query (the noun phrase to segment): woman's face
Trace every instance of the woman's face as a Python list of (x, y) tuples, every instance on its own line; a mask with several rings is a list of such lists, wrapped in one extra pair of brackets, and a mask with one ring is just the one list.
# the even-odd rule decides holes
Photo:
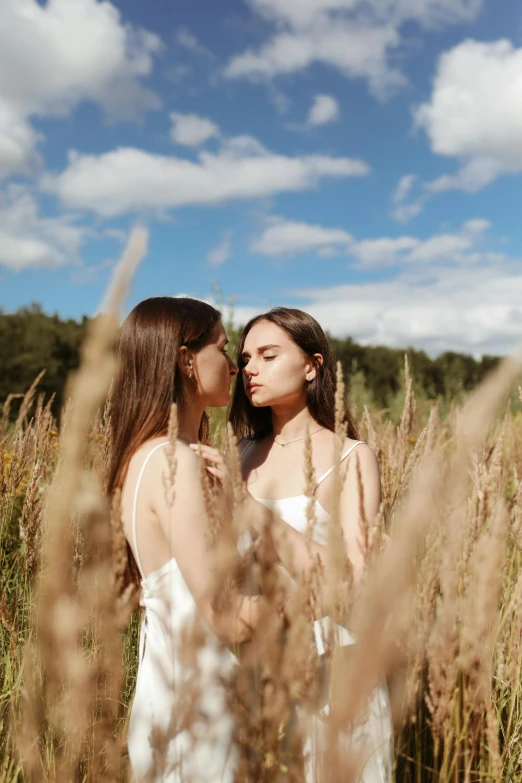
[(226, 351), (228, 339), (223, 325), (220, 320), (216, 325), (210, 343), (193, 356), (194, 362), (194, 377), (197, 382), (198, 393), (202, 396), (205, 407), (219, 407), (228, 405), (231, 399), (230, 390), (231, 381), (238, 372), (238, 368)]
[(242, 379), (249, 400), (254, 407), (261, 407), (295, 403), (304, 395), (307, 382), (315, 378), (316, 372), (315, 366), (283, 329), (270, 321), (260, 321), (251, 328), (246, 338), (241, 359), (243, 364)]

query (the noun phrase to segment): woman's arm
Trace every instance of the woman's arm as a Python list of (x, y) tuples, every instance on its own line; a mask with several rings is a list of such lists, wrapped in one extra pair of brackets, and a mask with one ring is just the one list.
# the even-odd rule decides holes
[(366, 444), (359, 444), (348, 457), (347, 473), (343, 485), (340, 501), (340, 519), (348, 558), (352, 564), (354, 580), (358, 581), (364, 573), (365, 563), (375, 530), (374, 525), (381, 503), (381, 490), (380, 473), (377, 458), (372, 449)]
[[(166, 492), (170, 471), (165, 449), (158, 450), (150, 460), (154, 463), (148, 475), (148, 490), (152, 509), (156, 514), (169, 545), (171, 557), (175, 559), (202, 617), (212, 630), (227, 644), (235, 644), (249, 641), (267, 609), (266, 602), (261, 596), (242, 596), (236, 586), (230, 584), (227, 578), (234, 566), (234, 562), (239, 556), (233, 542), (211, 531), (201, 485), (199, 460), (187, 446), (178, 442), (176, 446), (176, 469), (174, 479), (174, 491)], [(226, 596), (223, 595), (225, 582), (227, 586)]]

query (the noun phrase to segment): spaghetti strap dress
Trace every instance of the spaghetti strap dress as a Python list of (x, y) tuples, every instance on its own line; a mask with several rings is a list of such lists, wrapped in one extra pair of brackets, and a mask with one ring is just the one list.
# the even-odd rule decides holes
[[(354, 729), (342, 733), (339, 740), (343, 748), (362, 754), (363, 764), (356, 783), (387, 783), (391, 780), (393, 761), (393, 727), (389, 697), (385, 681), (383, 677), (369, 697), (366, 712)], [(331, 706), (327, 702), (320, 710), (313, 714), (307, 723), (308, 732), (304, 739), (305, 775), (307, 783), (328, 783), (328, 779), (321, 776), (322, 757), (328, 746), (328, 731), (327, 722)], [(288, 524), (300, 532), (305, 534), (307, 527), (307, 512), (308, 498), (304, 495), (278, 499), (255, 498), (275, 512)], [(319, 656), (326, 652), (326, 645), (332, 637), (335, 645), (344, 646), (355, 644), (356, 640), (348, 630), (327, 617), (313, 622), (314, 641)], [(315, 524), (312, 533), (312, 540), (327, 547), (329, 541), (331, 517), (316, 499), (315, 504)], [(357, 441), (341, 455), (341, 461), (345, 460), (362, 441)], [(316, 488), (334, 471), (333, 466), (316, 482)]]
[[(175, 558), (170, 559), (159, 569), (144, 576), (137, 543), (137, 501), (141, 479), (151, 456), (168, 443), (160, 443), (148, 453), (141, 468), (135, 488), (132, 515), (132, 530), (134, 551), (142, 579), (140, 604), (144, 611), (140, 633), (139, 662), (135, 692), (128, 727), (128, 751), (134, 778), (139, 783), (232, 783), (237, 756), (233, 740), (234, 726), (233, 717), (227, 708), (226, 683), (237, 660), (201, 619), (194, 599), (188, 588)], [(193, 631), (197, 634), (198, 643), (193, 652), (189, 652)]]

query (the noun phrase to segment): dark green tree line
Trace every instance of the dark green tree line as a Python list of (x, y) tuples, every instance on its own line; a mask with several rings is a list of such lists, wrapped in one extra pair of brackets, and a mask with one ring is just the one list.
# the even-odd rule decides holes
[[(38, 304), (33, 304), (14, 313), (0, 312), (0, 405), (11, 394), (25, 392), (41, 370), (46, 370), (38, 389), (48, 397), (55, 393), (54, 412), (58, 412), (63, 401), (66, 380), (70, 372), (78, 366), (80, 348), (89, 321), (85, 316), (81, 321), (63, 320), (57, 315), (46, 315)], [(350, 339), (330, 338), (335, 357), (341, 362), (347, 381), (356, 372), (363, 377), (365, 386), (376, 406), (384, 408), (399, 390), (406, 351), (416, 387), (426, 399), (451, 399), (461, 392), (471, 390), (497, 362), (498, 357), (484, 356), (479, 361), (468, 355), (448, 351), (432, 360), (425, 352), (410, 348), (403, 350), (377, 346), (362, 346)], [(238, 332), (229, 335), (231, 346), (237, 345)]]
[[(4, 401), (9, 394), (22, 393), (26, 391), (39, 373), (45, 369), (45, 373), (38, 386), (39, 391), (45, 393), (46, 399), (55, 394), (55, 399), (53, 407), (56, 414), (62, 405), (66, 381), (69, 373), (79, 365), (79, 350), (85, 334), (88, 320), (85, 316), (80, 322), (71, 319), (63, 320), (57, 315), (46, 315), (38, 304), (21, 308), (15, 313), (4, 313), (0, 311), (0, 402)], [(13, 402), (13, 414), (18, 406)]]

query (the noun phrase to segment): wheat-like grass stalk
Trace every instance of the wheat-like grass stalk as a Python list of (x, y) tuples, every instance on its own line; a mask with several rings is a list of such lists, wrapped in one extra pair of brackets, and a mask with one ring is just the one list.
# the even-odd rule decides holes
[[(119, 688), (118, 664), (119, 640), (114, 611), (108, 611), (108, 601), (114, 601), (110, 587), (112, 558), (108, 512), (104, 500), (100, 477), (84, 475), (84, 458), (91, 424), (108, 390), (115, 368), (113, 349), (117, 332), (117, 315), (133, 269), (144, 254), (147, 238), (144, 230), (134, 230), (107, 299), (107, 310), (93, 321), (82, 351), (82, 363), (70, 386), (69, 421), (61, 444), (62, 460), (47, 499), (42, 554), (42, 566), (35, 613), (36, 632), (28, 646), (25, 670), (25, 727), (32, 727), (32, 738), (26, 734), (21, 744), (27, 779), (37, 779), (47, 763), (41, 753), (42, 732), (55, 734), (57, 740), (53, 745), (53, 777), (59, 782), (74, 779), (86, 739), (86, 730), (99, 697), (102, 711), (112, 709), (115, 689)], [(83, 535), (85, 550), (78, 581), (74, 573), (75, 526), (70, 514), (73, 510)], [(100, 622), (99, 631), (106, 642), (90, 662), (86, 657), (83, 649), (84, 633), (95, 633)], [(101, 692), (93, 685), (100, 677), (109, 679)], [(113, 766), (112, 754), (108, 754), (105, 764), (110, 773)]]

